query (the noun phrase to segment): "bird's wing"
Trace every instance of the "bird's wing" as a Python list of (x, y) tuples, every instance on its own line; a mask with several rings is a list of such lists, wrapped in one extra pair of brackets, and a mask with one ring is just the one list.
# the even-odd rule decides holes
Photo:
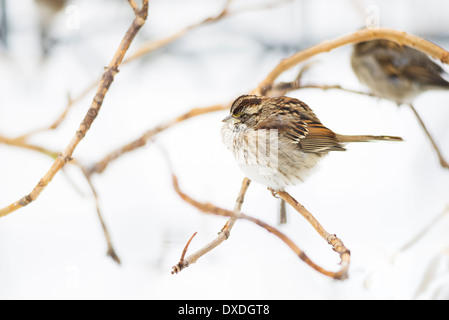
[(392, 43), (373, 50), (373, 54), (376, 60), (384, 72), (391, 77), (405, 78), (418, 83), (419, 85), (426, 86), (438, 86), (449, 87), (449, 83), (442, 76), (444, 69), (433, 61), (425, 54), (412, 48), (405, 46), (400, 46), (394, 43)]
[(341, 151), (345, 150), (337, 140), (335, 133), (323, 125), (311, 109), (306, 104), (299, 100), (290, 98), (286, 101), (284, 96), (283, 105), (275, 112), (270, 115), (264, 120), (258, 123), (254, 129), (258, 130), (263, 129), (270, 130), (274, 129), (278, 131), (279, 136), (286, 138), (291, 143), (293, 147), (299, 147), (302, 151), (310, 153), (321, 153), (331, 151)]

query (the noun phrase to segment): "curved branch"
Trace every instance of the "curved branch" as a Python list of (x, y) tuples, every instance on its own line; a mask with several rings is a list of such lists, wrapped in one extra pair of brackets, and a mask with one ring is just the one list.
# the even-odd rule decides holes
[(172, 274), (178, 273), (192, 264), (197, 262), (197, 260), (212, 250), (230, 237), (230, 232), (234, 225), (237, 220), (236, 216), (240, 215), (242, 206), (244, 199), (245, 195), (250, 184), (250, 179), (244, 179), (242, 183), (241, 189), (238, 197), (235, 204), (233, 214), (235, 215), (229, 219), (226, 224), (215, 239), (197, 251), (193, 253), (184, 259), (182, 255), (182, 257), (178, 264), (172, 267)]
[(118, 67), (121, 63), (134, 38), (146, 21), (148, 14), (148, 0), (143, 0), (142, 9), (139, 11), (124, 37), (112, 60), (106, 70), (103, 76), (91, 105), (83, 121), (70, 142), (61, 154), (60, 153), (49, 170), (30, 193), (19, 200), (0, 210), (0, 217), (3, 217), (21, 208), (26, 206), (37, 199), (54, 177), (65, 164), (70, 161), (73, 153), (78, 145), (85, 136), (99, 112), (103, 103), (105, 97), (118, 71)]
[(125, 154), (145, 146), (151, 138), (163, 131), (179, 123), (194, 117), (204, 114), (224, 110), (229, 107), (226, 105), (215, 105), (211, 106), (202, 108), (195, 108), (167, 122), (147, 131), (142, 135), (138, 138), (131, 142), (113, 151), (108, 154), (101, 160), (94, 164), (90, 169), (88, 173), (90, 175), (95, 173), (100, 174), (105, 170), (110, 163)]

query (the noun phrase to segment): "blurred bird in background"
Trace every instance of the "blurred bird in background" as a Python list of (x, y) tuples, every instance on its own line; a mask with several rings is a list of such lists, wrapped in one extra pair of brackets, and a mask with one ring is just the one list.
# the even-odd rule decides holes
[(438, 156), (442, 166), (449, 169), (449, 165), (438, 148), (435, 142), (412, 103), (417, 96), (428, 90), (445, 90), (449, 89), (449, 83), (443, 76), (447, 76), (442, 67), (437, 64), (433, 61), (425, 54), (410, 47), (398, 45), (394, 42), (386, 40), (373, 40), (355, 44), (351, 60), (352, 69), (358, 78), (360, 82), (368, 86), (374, 95), (393, 101), (399, 105), (404, 104), (409, 105), (420, 123), (431, 142)]

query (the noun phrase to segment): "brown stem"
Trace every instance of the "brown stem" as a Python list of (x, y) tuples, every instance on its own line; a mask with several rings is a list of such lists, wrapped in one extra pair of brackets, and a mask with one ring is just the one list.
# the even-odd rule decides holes
[(432, 137), (426, 126), (423, 121), (419, 114), (413, 105), (409, 104), (409, 106), (418, 120), (420, 124), (430, 141), (433, 147), (436, 152), (439, 159), (440, 163), (443, 168), (449, 169), (449, 165), (447, 161), (445, 160), (436, 143)]
[(151, 138), (163, 131), (179, 123), (194, 117), (204, 114), (224, 110), (229, 107), (226, 105), (215, 105), (210, 107), (200, 108), (195, 108), (189, 111), (188, 112), (152, 129), (147, 131), (141, 136), (135, 140), (111, 152), (107, 155), (101, 160), (94, 164), (89, 171), (89, 175), (95, 173), (99, 174), (103, 172), (111, 162), (115, 160), (121, 156), (125, 154), (140, 148), (144, 147)]
[[(172, 274), (178, 273), (192, 264), (197, 262), (197, 260), (212, 250), (223, 242), (229, 238), (232, 229), (237, 219), (236, 217), (231, 217), (227, 222), (218, 235), (215, 239), (197, 251), (190, 255), (185, 259), (181, 259), (179, 263), (172, 268)], [(245, 195), (250, 183), (250, 179), (244, 179), (234, 208), (234, 215), (236, 216), (240, 215), (241, 207), (243, 203)]]
[(78, 145), (83, 139), (98, 115), (106, 95), (118, 71), (118, 67), (122, 61), (132, 41), (147, 19), (148, 11), (148, 0), (143, 0), (143, 4), (142, 8), (136, 16), (132, 24), (125, 35), (109, 66), (107, 67), (91, 105), (84, 119), (73, 138), (61, 154), (58, 156), (49, 170), (30, 193), (19, 200), (0, 210), (0, 217), (5, 216), (17, 210), (26, 206), (37, 199), (54, 177), (65, 164), (70, 161), (73, 153)]
[(276, 191), (276, 194), (280, 196), (284, 200), (288, 203), (306, 219), (314, 228), (318, 232), (321, 237), (327, 241), (340, 256), (341, 262), (341, 268), (339, 272), (335, 273), (334, 277), (340, 279), (347, 278), (347, 273), (349, 268), (350, 260), (350, 251), (345, 247), (343, 243), (335, 234), (331, 234), (327, 232), (324, 228), (314, 217), (308, 210), (294, 199), (291, 195), (284, 191)]
[(107, 246), (107, 256), (111, 257), (116, 263), (120, 265), (121, 261), (114, 248), (111, 238), (110, 233), (108, 229), (102, 214), (98, 197), (98, 194), (94, 185), (89, 175), (88, 174), (86, 169), (75, 161), (71, 162), (79, 167), (87, 181), (89, 185), (95, 200), (97, 216), (100, 222), (103, 231)]
[(427, 54), (434, 58), (439, 60), (445, 64), (449, 63), (449, 52), (434, 44), (421, 38), (400, 31), (384, 28), (377, 28), (375, 29), (363, 29), (350, 34), (330, 41), (326, 41), (314, 46), (296, 53), (290, 57), (282, 60), (267, 76), (258, 86), (253, 92), (254, 94), (263, 95), (272, 88), (274, 82), (282, 73), (316, 55), (327, 52), (342, 46), (370, 40), (381, 39), (391, 40), (401, 45), (407, 45)]
[[(274, 2), (266, 4), (250, 6), (233, 11), (228, 10), (232, 1), (233, 0), (227, 0), (223, 8), (219, 14), (209, 17), (186, 27), (167, 37), (149, 42), (141, 47), (135, 52), (122, 61), (122, 65), (126, 64), (148, 54), (166, 46), (184, 36), (190, 32), (198, 28), (208, 24), (217, 22), (223, 19), (240, 14), (251, 11), (267, 9), (282, 5), (286, 3), (292, 2), (292, 0), (277, 0)], [(97, 86), (101, 79), (96, 79), (88, 86), (74, 99), (69, 98), (69, 100), (62, 114), (49, 126), (34, 130), (14, 139), (15, 140), (25, 140), (35, 134), (49, 130), (54, 130), (63, 122), (71, 108), (80, 101)], [(131, 6), (136, 13), (138, 12), (138, 7), (134, 0), (128, 0)]]
[(52, 151), (43, 147), (38, 146), (28, 143), (27, 143), (22, 140), (11, 139), (4, 137), (0, 136), (0, 143), (15, 147), (23, 148), (39, 152), (55, 159), (58, 157), (59, 153), (54, 151)]
[[(256, 218), (241, 213), (237, 215), (232, 211), (221, 208), (209, 203), (200, 202), (190, 197), (180, 189), (177, 177), (172, 173), (172, 180), (173, 186), (177, 194), (185, 201), (204, 213), (208, 213), (220, 216), (228, 217), (250, 221), (276, 236), (281, 240), (303, 261), (311, 267), (322, 274), (335, 279), (342, 280), (347, 279), (347, 270), (349, 266), (349, 250), (342, 255), (342, 265), (340, 271), (336, 272), (329, 271), (324, 269), (315, 263), (289, 238), (279, 230)], [(329, 236), (329, 242), (334, 246), (335, 250), (342, 250), (338, 242), (338, 238)], [(176, 266), (172, 268), (174, 273), (179, 272), (178, 267), (180, 266)]]

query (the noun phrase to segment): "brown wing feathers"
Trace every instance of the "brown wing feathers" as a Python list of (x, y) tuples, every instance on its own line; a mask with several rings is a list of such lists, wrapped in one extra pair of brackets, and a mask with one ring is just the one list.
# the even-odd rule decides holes
[(332, 151), (345, 151), (345, 149), (336, 138), (336, 134), (331, 130), (321, 124), (321, 123), (308, 120), (306, 121), (307, 125), (308, 133), (305, 139), (301, 140), (301, 145), (303, 152), (309, 152), (316, 153)]
[(278, 98), (265, 98), (271, 99), (273, 104), (277, 107), (277, 112), (272, 112), (262, 121), (260, 121), (253, 129), (277, 129), (280, 134), (298, 146), (302, 151), (309, 153), (326, 153), (330, 151), (345, 151), (344, 144), (351, 142), (361, 142), (377, 140), (398, 141), (403, 140), (399, 137), (383, 136), (359, 135), (343, 135), (337, 134), (323, 125), (310, 108), (303, 102), (297, 99), (286, 97), (280, 97)]

